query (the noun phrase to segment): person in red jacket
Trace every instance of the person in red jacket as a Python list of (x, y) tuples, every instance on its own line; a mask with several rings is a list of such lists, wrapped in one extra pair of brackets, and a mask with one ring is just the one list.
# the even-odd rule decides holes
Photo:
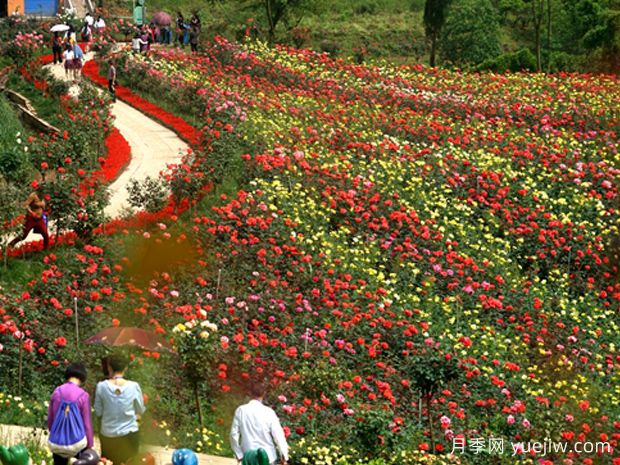
[(26, 204), (27, 212), (25, 218), (22, 234), (13, 239), (9, 244), (12, 248), (18, 243), (26, 239), (31, 230), (34, 230), (34, 232), (43, 236), (44, 245), (44, 249), (47, 249), (49, 245), (49, 237), (46, 220), (44, 212), (45, 205), (45, 201), (39, 198), (38, 193), (34, 192), (29, 195)]

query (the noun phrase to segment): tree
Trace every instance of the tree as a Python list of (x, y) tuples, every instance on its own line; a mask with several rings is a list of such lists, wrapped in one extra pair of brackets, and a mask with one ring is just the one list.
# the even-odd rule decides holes
[(555, 29), (554, 34), (562, 51), (573, 54), (587, 54), (587, 62), (590, 70), (594, 64), (597, 70), (609, 72), (617, 72), (620, 65), (620, 3), (616, 0), (562, 0), (561, 8), (557, 8), (558, 25)]
[(455, 0), (450, 6), (446, 22), (441, 37), (441, 53), (444, 60), (458, 65), (477, 64), (494, 57), (500, 53), (500, 29), (499, 18), (495, 9), (489, 0)]
[(276, 30), (280, 24), (284, 24), (289, 30), (299, 25), (305, 14), (309, 12), (317, 12), (322, 6), (323, 1), (309, 0), (250, 0), (245, 3), (245, 9), (257, 9), (264, 15), (267, 25), (268, 40), (272, 44), (275, 40)]
[(446, 12), (451, 0), (426, 0), (423, 19), (426, 37), (431, 43), (430, 58), (429, 63), (431, 67), (434, 67), (436, 63), (436, 47), (440, 36), (441, 30), (445, 22), (446, 16)]
[(541, 72), (542, 66), (541, 43), (541, 33), (544, 17), (545, 3), (550, 3), (550, 0), (529, 0), (530, 4), (532, 22), (534, 29), (535, 52), (537, 67), (537, 71)]

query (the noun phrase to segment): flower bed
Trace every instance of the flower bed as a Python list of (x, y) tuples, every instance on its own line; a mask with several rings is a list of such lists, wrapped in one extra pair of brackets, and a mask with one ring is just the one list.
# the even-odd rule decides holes
[[(193, 101), (206, 126), (196, 152), (167, 176), (175, 192), (191, 194), (211, 180), (217, 185), (232, 169), (238, 170), (241, 190), (210, 201), (207, 211), (194, 204), (192, 215), (160, 217), (159, 224), (139, 230), (127, 229), (109, 249), (85, 249), (60, 267), (51, 259), (27, 293), (11, 302), (7, 321), (25, 325), (18, 306), (43, 314), (40, 307), (63, 313), (77, 294), (90, 315), (100, 311), (104, 320), (139, 322), (175, 340), (186, 380), (174, 373), (173, 385), (197, 386), (219, 417), (226, 402), (236, 402), (243, 387), (260, 377), (270, 384), (268, 400), (281, 417), (294, 450), (294, 463), (312, 463), (315, 457), (328, 463), (452, 463), (512, 463), (517, 459), (469, 449), (480, 437), (516, 441), (603, 441), (616, 449), (620, 438), (618, 329), (617, 316), (620, 294), (612, 245), (618, 222), (618, 146), (617, 77), (470, 74), (413, 67), (359, 66), (305, 51), (233, 44), (219, 39), (200, 56), (162, 50), (147, 60), (121, 56), (126, 77), (177, 101), (182, 114)], [(615, 449), (603, 454), (556, 453), (542, 458), (518, 453), (523, 463), (611, 463)], [(31, 335), (30, 351), (43, 350), (38, 365), (59, 361), (65, 349), (40, 328)], [(456, 459), (449, 454), (454, 440), (468, 440), (468, 450)], [(58, 338), (70, 331), (71, 318), (63, 317), (54, 326)], [(114, 257), (117, 245), (134, 244), (130, 256)], [(73, 286), (85, 272), (92, 278)], [(93, 317), (88, 323), (95, 327), (103, 321)]]
[[(217, 360), (204, 366), (201, 379), (211, 378), (218, 365), (220, 391), (231, 392), (258, 371), (274, 383), (273, 401), (294, 437), (319, 437), (331, 443), (346, 439), (367, 454), (402, 448), (449, 452), (454, 436), (473, 437), (483, 431), (506, 438), (534, 438), (548, 430), (555, 438), (618, 438), (615, 384), (620, 357), (609, 344), (615, 337), (614, 315), (620, 298), (616, 265), (610, 261), (612, 232), (617, 224), (617, 137), (620, 121), (612, 109), (617, 78), (607, 76), (473, 75), (413, 67), (358, 66), (306, 51), (231, 44), (219, 39), (199, 57), (175, 51), (155, 51), (150, 59), (124, 57), (125, 78), (179, 102), (179, 112), (186, 112), (185, 95), (203, 112), (206, 124), (229, 123), (259, 148), (244, 155), (244, 169), (256, 177), (236, 195), (193, 223), (216, 256), (192, 286), (187, 283), (161, 284), (160, 291), (182, 286), (186, 291), (168, 301), (187, 320), (207, 318), (218, 323), (219, 339), (208, 349)], [(208, 104), (219, 93), (248, 117), (241, 123), (227, 112), (229, 104)], [(226, 296), (215, 299), (213, 290), (224, 279)], [(202, 296), (200, 306), (188, 299), (196, 291)], [(571, 99), (561, 97), (557, 89), (571, 89)], [(219, 159), (206, 157), (205, 167), (213, 167)], [(196, 337), (197, 358), (204, 342)], [(591, 457), (571, 455), (586, 464)], [(587, 431), (573, 425), (587, 423)]]

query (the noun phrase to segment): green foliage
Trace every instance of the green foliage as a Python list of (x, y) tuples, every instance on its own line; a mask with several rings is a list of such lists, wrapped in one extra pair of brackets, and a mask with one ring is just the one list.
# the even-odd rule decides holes
[(3, 123), (0, 126), (0, 175), (7, 181), (14, 183), (23, 183), (27, 177), (29, 173), (30, 164), (28, 160), (26, 149), (22, 139), (22, 135), (23, 129), (12, 108), (8, 101), (2, 97), (0, 100), (0, 119)]
[(575, 72), (579, 70), (580, 62), (579, 57), (572, 54), (567, 53), (563, 52), (553, 52), (547, 57), (548, 63), (548, 71), (552, 73), (563, 71)]
[(490, 0), (455, 0), (450, 6), (447, 20), (442, 32), (441, 43), (441, 54), (444, 61), (451, 64), (460, 65), (476, 64), (500, 54), (500, 28), (498, 15)]
[(243, 8), (252, 10), (256, 12), (261, 20), (263, 28), (267, 31), (267, 37), (271, 43), (275, 40), (278, 26), (282, 24), (288, 30), (299, 25), (305, 14), (312, 12), (320, 12), (325, 2), (312, 0), (246, 0), (243, 4)]
[(496, 57), (488, 59), (482, 62), (476, 69), (481, 70), (488, 70), (499, 73), (527, 71), (534, 71), (536, 68), (536, 59), (532, 52), (527, 47), (514, 52), (504, 53)]
[(129, 195), (128, 202), (132, 207), (145, 210), (149, 212), (154, 212), (158, 211), (166, 205), (168, 192), (164, 181), (160, 178), (153, 178), (148, 176), (141, 181), (131, 179), (127, 188)]
[[(2, 228), (2, 234), (0, 234), (0, 247), (4, 249), (10, 237), (9, 234), (17, 232), (21, 228), (21, 224), (13, 220), (21, 214), (23, 207), (19, 200), (22, 196), (20, 189), (15, 185), (7, 181), (0, 175), (0, 225)], [(6, 256), (2, 258), (6, 259)]]
[(22, 127), (10, 104), (3, 95), (0, 98), (0, 119), (2, 123), (0, 126), (0, 150), (6, 150), (12, 148), (15, 144), (16, 135), (22, 131)]
[(367, 0), (359, 3), (354, 7), (354, 12), (356, 15), (371, 14), (376, 14), (379, 8), (378, 2), (374, 0)]

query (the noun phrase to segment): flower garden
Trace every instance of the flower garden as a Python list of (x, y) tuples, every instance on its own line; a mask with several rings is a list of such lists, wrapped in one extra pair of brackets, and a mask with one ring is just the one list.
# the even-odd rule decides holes
[[(620, 95), (618, 78), (604, 75), (474, 74), (415, 66), (359, 65), (315, 52), (214, 39), (199, 56), (172, 49), (157, 49), (147, 58), (123, 51), (115, 53), (122, 85), (117, 96), (177, 131), (194, 149), (162, 175), (171, 196), (166, 207), (138, 221), (118, 219), (101, 228), (95, 209), (68, 217), (66, 228), (81, 233), (67, 244), (8, 264), (22, 279), (0, 278), (0, 385), (12, 390), (22, 358), (24, 384), (33, 386), (31, 402), (45, 400), (65, 360), (86, 355), (96, 368), (101, 350), (76, 343), (75, 318), (79, 316), (81, 335), (112, 325), (148, 327), (172, 340), (178, 354), (134, 353), (133, 375), (145, 384), (153, 436), (164, 442), (172, 439), (170, 430), (183, 432), (176, 440), (210, 453), (225, 454), (226, 431), (245, 386), (257, 378), (269, 381), (269, 402), (280, 416), (292, 448), (292, 464), (305, 464), (619, 464), (620, 402), (619, 167)], [(552, 441), (607, 443), (606, 451), (539, 455), (531, 451), (502, 454), (468, 448), (461, 454), (451, 454), (455, 439), (473, 443), (478, 438), (500, 438), (508, 442)], [(57, 170), (75, 162), (81, 167), (65, 179), (85, 206), (81, 177), (100, 168), (95, 157), (50, 159), (49, 153), (62, 154), (66, 146), (48, 141), (32, 142), (32, 158)], [(101, 54), (84, 72), (97, 83), (105, 74), (107, 56)], [(100, 115), (93, 121), (105, 136), (112, 123), (85, 98), (77, 106)], [(52, 199), (60, 199), (56, 178), (38, 187)], [(31, 425), (41, 421), (35, 402), (26, 417)], [(0, 412), (1, 421), (18, 421), (18, 415)], [(85, 189), (99, 200), (100, 189)], [(86, 217), (98, 223), (81, 227)]]

